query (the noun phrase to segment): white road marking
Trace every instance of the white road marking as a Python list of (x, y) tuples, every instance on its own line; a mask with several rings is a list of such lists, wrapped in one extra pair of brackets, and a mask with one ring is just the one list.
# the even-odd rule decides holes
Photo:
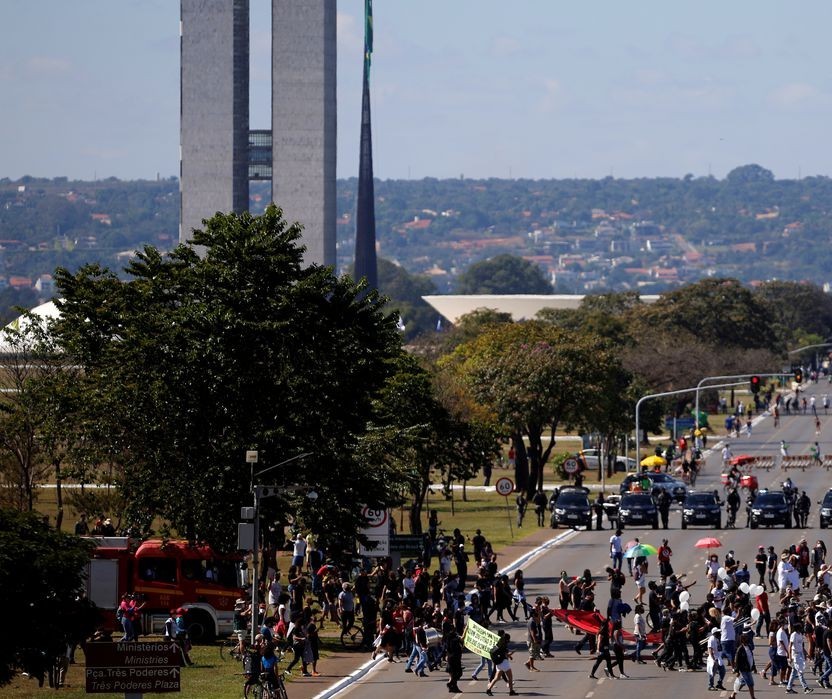
[(585, 695), (585, 699), (592, 699), (590, 698), (594, 696), (594, 691), (590, 691)]

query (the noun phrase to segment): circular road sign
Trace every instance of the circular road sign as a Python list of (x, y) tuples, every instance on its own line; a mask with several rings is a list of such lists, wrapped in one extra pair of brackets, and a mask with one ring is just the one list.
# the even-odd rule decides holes
[(514, 490), (514, 485), (513, 481), (509, 478), (505, 477), (500, 477), (495, 483), (495, 488), (497, 493), (501, 495), (506, 496), (510, 495)]
[(563, 469), (567, 474), (572, 475), (576, 474), (579, 470), (580, 466), (576, 458), (567, 458), (563, 464)]
[(368, 506), (364, 506), (362, 509), (362, 515), (367, 523), (367, 527), (375, 528), (383, 526), (387, 521), (388, 513), (386, 508), (375, 508)]

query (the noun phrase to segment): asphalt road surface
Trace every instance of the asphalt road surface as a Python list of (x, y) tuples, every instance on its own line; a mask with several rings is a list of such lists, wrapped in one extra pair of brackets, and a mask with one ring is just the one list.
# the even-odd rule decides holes
[[(585, 699), (647, 695), (691, 699), (706, 694), (707, 678), (705, 672), (665, 672), (654, 664), (636, 665), (627, 661), (625, 668), (631, 679), (604, 680), (587, 678), (593, 662), (586, 651), (579, 657), (573, 649), (577, 638), (561, 625), (555, 624), (554, 658), (536, 662), (541, 672), (528, 672), (523, 664), (527, 658), (523, 621), (501, 626), (511, 633), (515, 654), (512, 666), (520, 695)], [(818, 529), (818, 501), (832, 484), (832, 476), (826, 470), (817, 467), (804, 471), (757, 471), (760, 487), (778, 488), (789, 474), (799, 490), (805, 490), (813, 502), (807, 530), (762, 527), (755, 530), (745, 528), (745, 507), (738, 514), (737, 528), (717, 530), (695, 527), (681, 530), (678, 504), (671, 512), (669, 530), (627, 528), (622, 538), (626, 541), (636, 537), (657, 547), (666, 537), (673, 551), (672, 563), (676, 573), (686, 573), (685, 583), (696, 582), (690, 590), (692, 609), (702, 602), (708, 589), (704, 574), (706, 552), (693, 546), (703, 536), (717, 536), (724, 546), (716, 551), (722, 560), (730, 548), (739, 561), (748, 561), (753, 583), (758, 582), (753, 562), (758, 546), (773, 545), (778, 552), (805, 536), (810, 548), (828, 532)], [(609, 588), (604, 570), (608, 563), (609, 524), (605, 519), (605, 531), (579, 531), (555, 548), (542, 553), (524, 567), (527, 596), (531, 601), (538, 595), (547, 595), (555, 606), (558, 598), (556, 581), (562, 569), (574, 577), (588, 568), (597, 580), (596, 605), (605, 613)], [(816, 437), (813, 414), (782, 416), (777, 430), (768, 415), (757, 421), (751, 435), (729, 440), (734, 454), (778, 455), (780, 439), (790, 444), (790, 455), (808, 453), (810, 445), (818, 440), (823, 454), (832, 450), (832, 414), (825, 416), (818, 406), (823, 428)], [(446, 673), (437, 671), (422, 680), (404, 672), (404, 663), (383, 663), (362, 680), (337, 695), (341, 697), (351, 694), (366, 699), (414, 699), (428, 695), (448, 694)], [(715, 417), (706, 464), (697, 483), (697, 490), (723, 489), (720, 481), (722, 420)], [(484, 671), (477, 682), (469, 678), (479, 659), (466, 651), (463, 659), (464, 677), (459, 684), (463, 694), (485, 692)], [(784, 689), (770, 686), (758, 676), (756, 691), (762, 696), (784, 696)], [(832, 386), (824, 382), (806, 389), (805, 396), (816, 395), (819, 407), (823, 393), (832, 393)], [(760, 671), (768, 661), (764, 639), (757, 639), (755, 657)], [(635, 585), (629, 577), (621, 599), (629, 602), (635, 593)], [(648, 580), (657, 579), (658, 567), (655, 557), (650, 557)], [(807, 679), (817, 694), (832, 694), (817, 687), (807, 664)], [(508, 694), (503, 682), (495, 686), (495, 695)], [(625, 630), (632, 631), (632, 614), (624, 620)], [(730, 690), (733, 677), (729, 671), (725, 684)]]

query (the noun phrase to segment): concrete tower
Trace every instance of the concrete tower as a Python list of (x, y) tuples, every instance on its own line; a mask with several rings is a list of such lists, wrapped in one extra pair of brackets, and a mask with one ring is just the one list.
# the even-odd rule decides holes
[(283, 208), (286, 220), (304, 225), (305, 263), (335, 265), (336, 101), (336, 0), (272, 0), (272, 131), (249, 131), (249, 0), (181, 0), (182, 30), (181, 208), (180, 241), (190, 239), (192, 229), (201, 227), (201, 220), (219, 211), (246, 211), (248, 207), (248, 182), (252, 179), (272, 179), (272, 199)]
[(300, 221), (305, 227), (303, 241), (307, 248), (305, 258), (306, 263), (335, 265), (336, 171), (336, 4), (334, 0), (272, 0), (272, 86), (273, 198), (289, 221)]
[(193, 228), (202, 228), (201, 221), (219, 211), (243, 212), (248, 209), (249, 70), (249, 0), (181, 0), (181, 78), (180, 187), (181, 193), (180, 242), (190, 239)]

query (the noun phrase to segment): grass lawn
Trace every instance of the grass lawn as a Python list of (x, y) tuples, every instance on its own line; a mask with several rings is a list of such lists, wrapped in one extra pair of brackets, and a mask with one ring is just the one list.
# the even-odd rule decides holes
[[(181, 670), (181, 696), (198, 697), (205, 699), (227, 699), (231, 697), (242, 697), (242, 677), (234, 674), (240, 672), (240, 666), (232, 661), (222, 661), (217, 646), (196, 646), (191, 655), (196, 665)], [(80, 699), (88, 696), (85, 691), (85, 677), (82, 652), (79, 648), (75, 656), (79, 664), (70, 665), (66, 686), (60, 690), (60, 696), (66, 699), (75, 698)], [(45, 683), (43, 690), (39, 690), (36, 681), (18, 677), (8, 686), (3, 688), (1, 695), (7, 699), (29, 699), (38, 693), (51, 691)], [(124, 692), (109, 694), (97, 694), (93, 696), (105, 698), (123, 699)], [(175, 692), (166, 696), (178, 696)]]

